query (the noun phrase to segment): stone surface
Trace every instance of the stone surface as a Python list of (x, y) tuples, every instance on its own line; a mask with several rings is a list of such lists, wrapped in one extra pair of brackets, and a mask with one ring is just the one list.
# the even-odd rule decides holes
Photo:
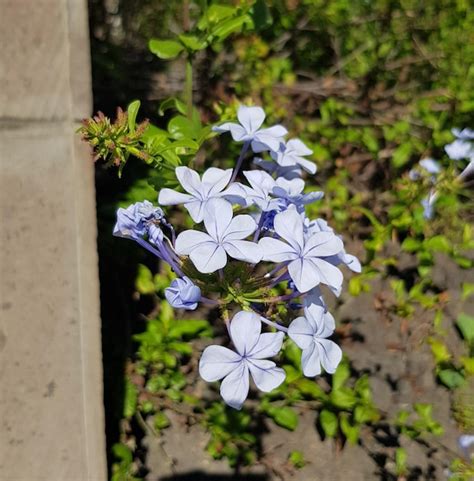
[(75, 135), (77, 117), (90, 114), (90, 85), (88, 55), (86, 2), (81, 0), (42, 0), (35, 2), (24, 0), (0, 0), (0, 35), (3, 52), (0, 75), (0, 270), (0, 377), (2, 384), (0, 395), (0, 479), (20, 481), (104, 481), (106, 477), (105, 444), (102, 393), (102, 376), (93, 166), (88, 151)]

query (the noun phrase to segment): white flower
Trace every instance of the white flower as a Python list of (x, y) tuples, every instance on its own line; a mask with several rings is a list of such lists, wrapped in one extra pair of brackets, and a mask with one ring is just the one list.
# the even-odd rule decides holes
[(285, 373), (283, 369), (276, 367), (275, 363), (264, 358), (275, 356), (280, 351), (284, 336), (282, 332), (261, 334), (261, 322), (258, 315), (252, 312), (239, 311), (230, 322), (230, 336), (237, 352), (222, 346), (214, 345), (207, 347), (202, 354), (199, 365), (199, 371), (202, 378), (209, 382), (217, 381), (223, 379), (220, 390), (221, 395), (227, 404), (236, 409), (240, 409), (248, 395), (249, 387), (249, 372), (251, 375), (257, 388), (264, 392), (269, 392), (279, 386), (285, 380)]
[(302, 349), (302, 356), (301, 360), (303, 372), (305, 376), (312, 377), (321, 374), (321, 365), (327, 373), (334, 373), (342, 358), (342, 350), (332, 341), (326, 338), (331, 336), (335, 328), (335, 322), (333, 316), (320, 305), (313, 303), (305, 305), (304, 309), (305, 317), (299, 317), (292, 322), (289, 327), (288, 332), (289, 337)]

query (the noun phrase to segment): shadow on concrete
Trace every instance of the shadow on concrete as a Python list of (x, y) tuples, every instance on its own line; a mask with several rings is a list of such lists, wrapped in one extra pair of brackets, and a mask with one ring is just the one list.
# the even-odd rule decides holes
[(202, 471), (191, 471), (191, 472), (170, 476), (165, 477), (161, 477), (156, 481), (268, 481), (271, 479), (265, 474), (245, 474), (240, 475), (238, 474), (233, 475), (225, 474), (208, 474)]

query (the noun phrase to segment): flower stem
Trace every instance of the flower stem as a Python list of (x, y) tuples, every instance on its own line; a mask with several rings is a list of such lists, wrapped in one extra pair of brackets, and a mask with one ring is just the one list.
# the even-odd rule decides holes
[(260, 319), (262, 322), (275, 328), (280, 331), (287, 333), (288, 332), (288, 328), (285, 327), (280, 325), (261, 316)]
[(193, 75), (192, 58), (189, 54), (186, 61), (185, 82), (185, 97), (187, 109), (187, 116), (189, 120), (192, 120), (193, 112)]
[(244, 143), (242, 148), (234, 170), (231, 178), (230, 183), (234, 182), (242, 165), (243, 160), (248, 149), (250, 145), (249, 141), (244, 142)]

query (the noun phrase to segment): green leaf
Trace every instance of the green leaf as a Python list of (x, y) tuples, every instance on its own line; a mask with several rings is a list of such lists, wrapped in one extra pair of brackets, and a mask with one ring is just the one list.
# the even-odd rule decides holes
[(449, 240), (445, 236), (441, 235), (437, 235), (432, 237), (425, 240), (424, 243), (425, 248), (430, 251), (450, 252), (451, 248)]
[(332, 386), (334, 390), (336, 390), (343, 386), (350, 376), (350, 369), (348, 363), (344, 361), (340, 363), (332, 377)]
[(401, 448), (397, 448), (395, 452), (395, 456), (396, 472), (398, 476), (402, 476), (406, 475), (407, 471), (407, 453), (405, 449), (400, 447)]
[(164, 412), (160, 411), (155, 414), (153, 422), (154, 424), (155, 429), (160, 430), (167, 428), (170, 424), (170, 420), (169, 419)]
[(129, 104), (127, 108), (128, 120), (128, 125), (130, 132), (134, 132), (136, 128), (136, 118), (141, 104), (139, 100), (135, 100)]
[(330, 400), (332, 404), (338, 408), (343, 409), (351, 409), (355, 404), (357, 400), (355, 394), (351, 389), (345, 387), (335, 390), (333, 389), (330, 394)]
[(167, 40), (151, 39), (149, 42), (149, 50), (160, 58), (163, 59), (172, 59), (176, 57), (184, 50), (184, 46), (179, 42), (172, 40)]
[(327, 396), (323, 389), (313, 380), (305, 378), (300, 378), (295, 384), (298, 390), (304, 395), (310, 397), (314, 399), (320, 399), (322, 400), (327, 399)]
[(401, 246), (402, 250), (403, 250), (407, 252), (415, 252), (420, 248), (421, 244), (421, 242), (411, 237), (407, 237), (402, 243)]
[(220, 40), (224, 40), (228, 36), (233, 33), (241, 31), (244, 24), (251, 22), (250, 17), (246, 14), (244, 14), (218, 23), (211, 31), (211, 35), (216, 37)]
[(440, 380), (444, 385), (450, 389), (455, 389), (461, 386), (465, 383), (465, 379), (462, 374), (457, 371), (453, 369), (444, 369), (438, 372), (438, 376)]
[(186, 117), (179, 115), (171, 119), (168, 125), (168, 131), (173, 138), (178, 139), (196, 139), (198, 136), (201, 128), (199, 124), (195, 121), (191, 120)]
[(474, 317), (473, 317), (463, 313), (459, 315), (456, 321), (456, 324), (460, 331), (464, 339), (470, 344), (474, 344)]
[(340, 418), (340, 424), (341, 430), (347, 439), (351, 444), (357, 444), (359, 439), (360, 431), (360, 426), (356, 425), (352, 425), (350, 422), (348, 413), (341, 413)]
[(124, 397), (123, 416), (126, 418), (130, 418), (136, 413), (138, 394), (137, 387), (127, 378), (125, 381), (124, 393)]
[(163, 116), (165, 112), (169, 109), (173, 108), (177, 110), (180, 114), (186, 115), (187, 109), (186, 104), (182, 101), (180, 99), (173, 97), (171, 97), (161, 102), (158, 111), (159, 115)]
[(306, 463), (304, 456), (304, 454), (300, 451), (291, 451), (288, 457), (289, 462), (295, 467), (295, 468), (300, 469), (304, 467)]
[(443, 363), (449, 361), (451, 357), (451, 355), (446, 345), (440, 341), (431, 337), (428, 341), (430, 345), (432, 353), (434, 357), (437, 364)]
[(183, 34), (178, 36), (178, 37), (181, 42), (186, 48), (188, 50), (192, 52), (198, 51), (203, 49), (207, 47), (207, 42), (204, 40), (200, 39), (196, 35), (188, 34)]
[(269, 9), (266, 0), (257, 0), (254, 4), (252, 10), (252, 18), (254, 26), (257, 31), (263, 30), (271, 25), (273, 20)]
[(320, 413), (319, 418), (319, 422), (321, 427), (323, 431), (327, 437), (332, 438), (336, 436), (338, 429), (338, 419), (336, 414), (324, 408)]
[(401, 167), (406, 164), (409, 160), (412, 153), (412, 148), (411, 144), (407, 143), (403, 143), (396, 148), (393, 154), (392, 158), (392, 162), (393, 166), (397, 168)]
[(155, 292), (155, 286), (152, 273), (146, 266), (142, 264), (138, 264), (138, 271), (137, 276), (135, 282), (135, 287), (139, 293), (144, 295), (151, 294)]
[(184, 338), (189, 339), (194, 338), (198, 336), (198, 334), (208, 334), (208, 335), (212, 333), (209, 322), (206, 320), (181, 320), (175, 322), (170, 329), (168, 334), (169, 338), (174, 339), (182, 339)]
[(276, 424), (286, 429), (293, 431), (297, 427), (299, 419), (297, 414), (292, 408), (287, 406), (279, 407), (274, 406), (270, 406), (266, 409), (266, 413), (274, 420)]

